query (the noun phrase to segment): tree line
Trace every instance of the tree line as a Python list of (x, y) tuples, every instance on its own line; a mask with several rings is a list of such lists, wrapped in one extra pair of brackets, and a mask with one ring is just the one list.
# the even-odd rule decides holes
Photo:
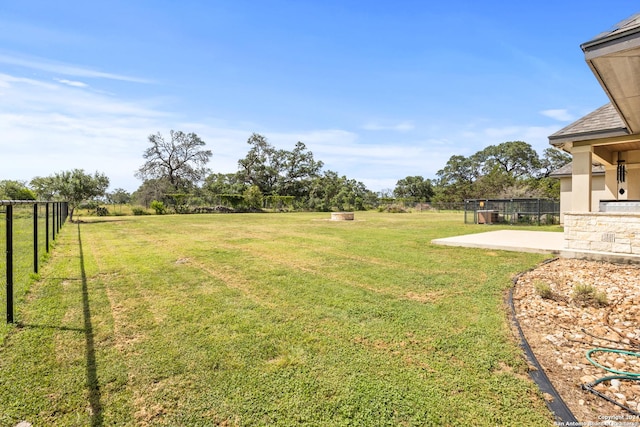
[(171, 130), (168, 139), (159, 133), (148, 136), (150, 145), (143, 153), (144, 162), (134, 175), (143, 182), (133, 194), (119, 188), (107, 193), (110, 178), (99, 172), (90, 174), (81, 169), (60, 172), (47, 177), (35, 177), (29, 183), (11, 180), (0, 181), (0, 199), (69, 200), (72, 219), (74, 210), (83, 203), (133, 204), (154, 208), (158, 214), (170, 209), (176, 212), (199, 212), (224, 207), (236, 210), (255, 211), (263, 209), (328, 211), (335, 210), (360, 210), (400, 203), (460, 204), (466, 199), (491, 198), (559, 198), (559, 181), (548, 177), (550, 173), (569, 162), (571, 157), (553, 148), (546, 149), (541, 158), (527, 142), (511, 141), (487, 147), (468, 157), (454, 154), (437, 174), (435, 179), (426, 179), (421, 176), (408, 176), (397, 181), (395, 188), (375, 193), (360, 182), (330, 170), (324, 170), (324, 163), (316, 158), (303, 142), (297, 142), (291, 150), (277, 149), (262, 135), (254, 133), (246, 140), (249, 147), (246, 156), (238, 161), (238, 170), (233, 173), (214, 173), (206, 166), (213, 154), (197, 134)]
[(247, 141), (249, 148), (246, 156), (238, 161), (238, 171), (233, 173), (213, 173), (205, 166), (212, 153), (204, 148), (205, 144), (197, 135), (171, 131), (170, 141), (165, 141), (160, 134), (149, 136), (150, 147), (144, 153), (145, 162), (135, 174), (144, 182), (131, 196), (136, 202), (147, 206), (156, 199), (178, 210), (188, 210), (190, 206), (229, 204), (236, 209), (259, 210), (267, 204), (270, 208), (326, 211), (335, 210), (360, 210), (370, 208), (375, 205), (377, 195), (366, 188), (364, 184), (330, 170), (323, 170), (324, 163), (316, 159), (303, 142), (297, 142), (292, 150), (278, 149), (268, 142), (267, 138), (257, 133), (252, 134)]

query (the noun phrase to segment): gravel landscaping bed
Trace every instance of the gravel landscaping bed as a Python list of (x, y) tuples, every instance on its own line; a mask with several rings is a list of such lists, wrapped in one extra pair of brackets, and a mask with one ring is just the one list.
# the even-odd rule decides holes
[[(599, 393), (629, 408), (630, 412), (599, 396), (584, 389), (582, 385), (592, 383), (598, 379), (615, 374), (593, 364), (587, 358), (586, 353), (593, 348), (603, 348), (640, 353), (640, 267), (633, 265), (625, 265), (570, 259), (556, 259), (520, 276), (517, 280), (513, 293), (515, 315), (533, 352), (555, 388), (578, 420), (586, 425), (640, 426), (640, 417), (632, 412), (640, 413), (640, 381), (622, 380), (606, 380), (592, 387)], [(593, 352), (591, 359), (602, 366), (616, 370), (640, 374), (640, 358), (619, 351)]]

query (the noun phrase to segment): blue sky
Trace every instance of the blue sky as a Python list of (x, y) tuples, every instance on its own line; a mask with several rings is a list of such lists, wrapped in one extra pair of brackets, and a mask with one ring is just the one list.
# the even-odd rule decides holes
[(432, 179), (452, 155), (468, 156), (489, 145), (516, 140), (528, 141), (539, 154), (549, 146), (547, 136), (609, 101), (586, 64), (579, 45), (638, 11), (629, 1), (538, 1), (534, 2), (373, 0), (182, 0), (38, 1), (0, 2), (0, 179), (26, 180), (74, 168), (103, 172), (111, 178), (111, 189), (119, 187), (133, 192), (141, 183), (133, 174), (143, 162), (142, 153), (149, 146), (148, 135), (173, 129), (197, 133), (214, 153), (209, 166), (214, 172), (236, 172), (238, 160), (248, 153), (247, 140), (253, 131), (262, 134), (277, 148), (291, 149), (302, 140), (326, 168), (365, 183), (371, 191), (393, 188), (397, 180), (413, 174)]

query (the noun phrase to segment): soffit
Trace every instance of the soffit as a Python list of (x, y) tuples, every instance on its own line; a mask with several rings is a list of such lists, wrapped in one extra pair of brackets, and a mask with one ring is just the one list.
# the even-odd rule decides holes
[(575, 147), (580, 146), (589, 145), (593, 148), (591, 150), (598, 162), (610, 165), (615, 165), (619, 157), (618, 153), (632, 151), (640, 150), (640, 140), (638, 135), (621, 138), (611, 138), (592, 141), (577, 141), (571, 144)]
[(586, 61), (610, 99), (613, 106), (617, 111), (630, 133), (640, 133), (640, 14), (637, 14), (615, 26), (613, 29), (599, 35), (592, 40), (581, 45)]

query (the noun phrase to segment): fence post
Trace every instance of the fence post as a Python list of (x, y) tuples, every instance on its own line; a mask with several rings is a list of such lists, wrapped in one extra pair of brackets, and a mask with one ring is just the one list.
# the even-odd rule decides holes
[(13, 323), (14, 319), (13, 306), (13, 206), (10, 204), (6, 206), (6, 317), (7, 323)]
[(45, 241), (46, 251), (48, 254), (50, 245), (49, 238), (49, 229), (50, 231), (49, 222), (49, 218), (50, 212), (49, 205), (50, 205), (47, 201), (45, 204), (45, 218), (46, 216), (45, 225)]
[(34, 263), (34, 273), (38, 273), (38, 215), (38, 204), (34, 202), (33, 207), (33, 237), (34, 259), (33, 257)]
[(52, 218), (52, 226), (53, 224), (52, 231), (52, 240), (55, 241), (57, 230), (57, 201), (52, 204), (53, 209)]

